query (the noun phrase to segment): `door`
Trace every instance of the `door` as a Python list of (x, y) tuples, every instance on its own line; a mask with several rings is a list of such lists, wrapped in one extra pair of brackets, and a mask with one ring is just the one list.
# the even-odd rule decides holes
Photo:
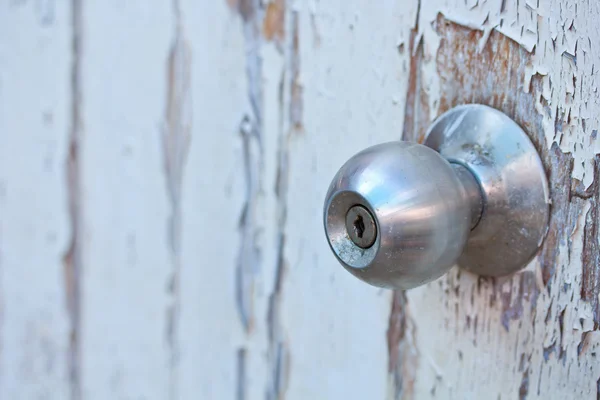
[[(0, 12), (0, 399), (476, 399), (597, 398), (600, 394), (600, 344), (599, 143), (597, 139), (600, 110), (597, 82), (600, 3), (594, 1), (416, 0), (357, 1), (225, 0), (206, 2), (175, 0), (170, 2), (73, 0), (69, 1), (4, 1)], [(322, 228), (323, 199), (333, 174), (351, 155), (372, 144), (401, 139), (422, 142), (428, 125), (441, 113), (463, 103), (483, 103), (503, 111), (525, 128), (541, 156), (548, 176), (552, 201), (549, 229), (538, 255), (524, 270), (510, 277), (491, 279), (456, 269), (430, 284), (404, 292), (374, 288), (347, 274), (331, 254)]]

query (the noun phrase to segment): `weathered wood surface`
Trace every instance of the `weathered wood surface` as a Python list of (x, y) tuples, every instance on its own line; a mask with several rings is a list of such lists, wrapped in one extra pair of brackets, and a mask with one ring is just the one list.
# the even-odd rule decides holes
[[(600, 190), (599, 98), (596, 77), (600, 62), (600, 5), (593, 1), (387, 0), (376, 6), (367, 1), (224, 0), (205, 4), (189, 0), (156, 3), (73, 0), (69, 2), (24, 0), (0, 3), (0, 399), (119, 399), (256, 399), (597, 398), (599, 390), (600, 256), (598, 238)], [(350, 155), (369, 145), (399, 138), (421, 141), (427, 125), (441, 112), (464, 102), (487, 103), (507, 113), (524, 126), (542, 155), (551, 183), (552, 213), (548, 236), (538, 255), (523, 272), (504, 279), (484, 279), (456, 270), (428, 285), (403, 294), (370, 288), (343, 271), (332, 256), (322, 233), (322, 200), (332, 175)]]

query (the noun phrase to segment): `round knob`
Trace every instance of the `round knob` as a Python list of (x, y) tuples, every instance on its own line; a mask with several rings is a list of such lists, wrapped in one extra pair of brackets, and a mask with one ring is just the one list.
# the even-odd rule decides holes
[(325, 228), (332, 250), (344, 267), (360, 279), (377, 286), (408, 289), (435, 279), (452, 267), (463, 250), (472, 226), (479, 218), (481, 210), (481, 197), (474, 177), (463, 166), (453, 166), (435, 151), (423, 145), (405, 142), (392, 142), (374, 146), (360, 152), (344, 164), (332, 181), (325, 203)]
[(504, 275), (519, 270), (534, 256), (546, 233), (548, 218), (548, 186), (543, 166), (533, 145), (523, 130), (507, 116), (489, 107), (480, 105), (464, 105), (448, 111), (431, 126), (424, 145), (406, 142), (393, 142), (376, 145), (359, 152), (347, 161), (336, 174), (328, 190), (324, 207), (324, 225), (330, 247), (340, 263), (355, 276), (375, 286), (399, 289), (409, 289), (436, 279), (456, 264), (482, 275)]

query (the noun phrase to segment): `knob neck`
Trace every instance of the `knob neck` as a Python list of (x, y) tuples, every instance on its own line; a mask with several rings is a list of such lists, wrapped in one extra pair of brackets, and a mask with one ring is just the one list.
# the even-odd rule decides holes
[(475, 228), (479, 222), (482, 216), (484, 203), (482, 195), (482, 191), (479, 183), (471, 171), (462, 165), (455, 163), (450, 163), (456, 175), (460, 181), (464, 189), (464, 197), (469, 204), (471, 216), (471, 230)]

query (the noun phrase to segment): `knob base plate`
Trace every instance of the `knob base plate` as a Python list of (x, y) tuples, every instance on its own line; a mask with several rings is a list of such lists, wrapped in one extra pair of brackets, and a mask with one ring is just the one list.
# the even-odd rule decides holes
[(490, 276), (504, 276), (522, 269), (532, 260), (546, 235), (549, 215), (549, 188), (544, 168), (536, 149), (525, 132), (510, 118), (501, 112), (485, 105), (469, 104), (456, 107), (441, 115), (429, 128), (424, 145), (437, 151), (450, 162), (463, 165), (471, 171), (479, 183), (482, 191), (483, 211), (480, 221), (472, 230), (464, 250), (457, 262), (459, 266), (479, 275)]

